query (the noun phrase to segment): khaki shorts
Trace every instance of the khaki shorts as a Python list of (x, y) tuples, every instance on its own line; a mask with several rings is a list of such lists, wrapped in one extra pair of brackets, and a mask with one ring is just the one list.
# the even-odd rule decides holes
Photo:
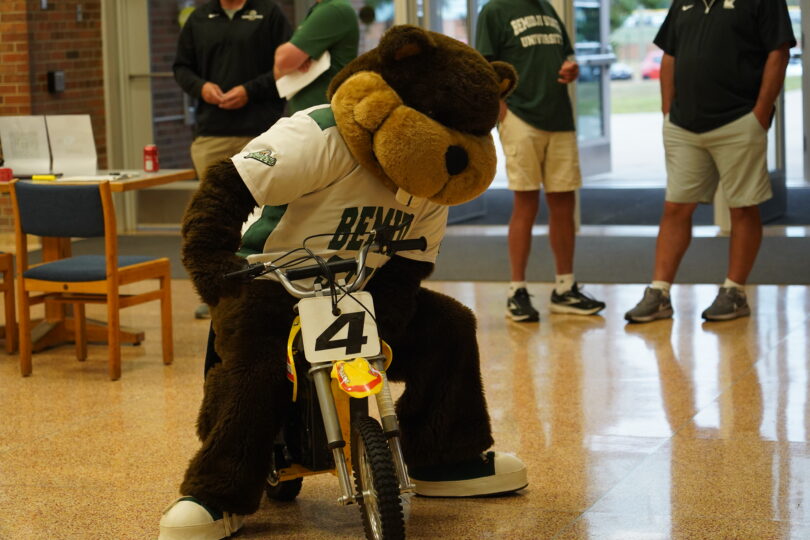
[(498, 124), (498, 131), (506, 159), (506, 170), (508, 178), (508, 189), (515, 191), (526, 191), (539, 190), (542, 185), (546, 192), (563, 192), (572, 191), (580, 187), (582, 183), (578, 154), (578, 145), (575, 131), (553, 132), (538, 129), (530, 125), (507, 109), (506, 117)]
[(254, 137), (227, 137), (199, 136), (194, 139), (191, 145), (190, 150), (192, 160), (198, 179), (202, 179), (205, 172), (211, 166), (222, 160), (229, 158), (241, 151)]
[(721, 127), (704, 133), (695, 133), (679, 127), (670, 122), (668, 116), (664, 118), (663, 130), (667, 175), (666, 201), (678, 203), (712, 203), (717, 187), (721, 188), (729, 207), (736, 208), (756, 205), (771, 198), (772, 194), (766, 163), (767, 155), (767, 133), (752, 112)]

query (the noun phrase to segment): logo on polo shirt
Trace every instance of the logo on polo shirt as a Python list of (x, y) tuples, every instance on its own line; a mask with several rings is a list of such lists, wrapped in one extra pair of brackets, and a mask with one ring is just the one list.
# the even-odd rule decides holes
[(257, 13), (256, 9), (251, 9), (247, 14), (243, 14), (240, 18), (248, 20), (250, 21), (254, 21), (259, 19), (263, 19), (263, 15)]
[(735, 0), (724, 0), (723, 8), (726, 9), (733, 9), (736, 7), (734, 6)]
[(254, 159), (269, 166), (274, 166), (278, 159), (272, 156), (272, 151), (268, 150), (262, 150), (258, 151), (252, 152), (244, 156), (244, 159)]

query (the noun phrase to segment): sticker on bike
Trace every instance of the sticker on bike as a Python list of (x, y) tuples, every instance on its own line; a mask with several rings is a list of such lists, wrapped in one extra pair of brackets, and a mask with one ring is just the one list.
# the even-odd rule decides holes
[(303, 298), (298, 305), (305, 355), (310, 363), (318, 363), (349, 359), (360, 356), (368, 357), (380, 354), (380, 342), (374, 318), (373, 300), (370, 293), (362, 291), (353, 293), (351, 297), (345, 296), (338, 303), (339, 315), (333, 315), (331, 298), (327, 296)]

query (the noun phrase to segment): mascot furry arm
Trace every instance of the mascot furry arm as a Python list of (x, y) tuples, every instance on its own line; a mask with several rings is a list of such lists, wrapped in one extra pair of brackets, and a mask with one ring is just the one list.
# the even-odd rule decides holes
[(226, 280), (221, 277), (226, 273), (244, 267), (245, 260), (235, 254), (240, 245), (242, 225), (257, 205), (250, 192), (238, 174), (232, 163), (229, 159), (211, 167), (187, 209), (182, 229), (184, 241), (182, 249), (182, 260), (199, 295), (205, 303), (214, 306), (222, 296), (238, 296), (242, 285), (238, 280)]

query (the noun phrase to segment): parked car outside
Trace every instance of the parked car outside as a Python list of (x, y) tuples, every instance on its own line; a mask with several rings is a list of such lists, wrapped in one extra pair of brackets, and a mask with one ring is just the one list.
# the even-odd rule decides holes
[(798, 47), (794, 47), (790, 49), (790, 55), (788, 64), (786, 68), (786, 76), (791, 77), (802, 76), (802, 50)]
[(641, 74), (643, 79), (660, 79), (660, 67), (663, 55), (663, 51), (656, 49), (649, 52), (641, 63)]
[(611, 64), (609, 74), (610, 72), (610, 80), (629, 80), (633, 78), (633, 72), (632, 68), (628, 65), (624, 63), (620, 62), (615, 63)]

